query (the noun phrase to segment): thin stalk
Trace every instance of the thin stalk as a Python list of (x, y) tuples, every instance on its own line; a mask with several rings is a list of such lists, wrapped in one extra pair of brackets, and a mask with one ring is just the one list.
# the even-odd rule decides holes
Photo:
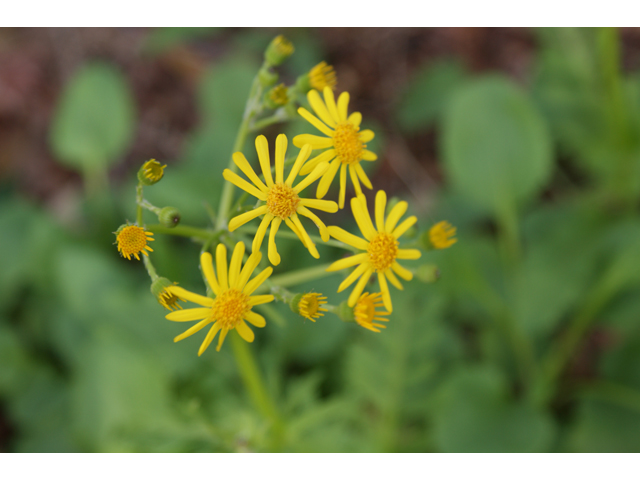
[(139, 182), (136, 188), (136, 200), (137, 204), (136, 217), (136, 221), (138, 226), (142, 227), (143, 213), (141, 204), (143, 200), (143, 185)]
[(151, 231), (154, 233), (172, 235), (178, 236), (199, 238), (204, 240), (208, 240), (215, 235), (221, 233), (209, 229), (205, 229), (183, 225), (178, 225), (171, 228), (159, 224), (148, 225), (147, 230)]
[(144, 255), (143, 256), (143, 262), (148, 274), (150, 277), (152, 282), (159, 278), (158, 274), (157, 274), (156, 270), (148, 256)]
[(229, 334), (237, 365), (246, 388), (254, 404), (264, 417), (270, 421), (274, 432), (272, 446), (273, 450), (277, 450), (281, 443), (284, 427), (282, 420), (278, 412), (274, 402), (266, 388), (256, 361), (247, 343), (234, 331)]

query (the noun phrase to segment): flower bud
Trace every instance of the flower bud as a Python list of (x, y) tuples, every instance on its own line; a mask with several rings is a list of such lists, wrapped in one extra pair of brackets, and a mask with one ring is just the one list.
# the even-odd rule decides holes
[(456, 228), (446, 221), (442, 221), (433, 225), (428, 231), (423, 233), (420, 238), (422, 245), (426, 250), (437, 249), (445, 249), (451, 246), (457, 242), (456, 236)]
[(168, 228), (172, 228), (178, 225), (181, 219), (180, 213), (175, 207), (168, 206), (161, 209), (158, 215), (159, 222), (164, 226)]
[(288, 88), (282, 83), (271, 89), (265, 93), (264, 100), (265, 105), (269, 108), (274, 110), (283, 106), (289, 103)]
[(137, 174), (138, 179), (140, 183), (146, 186), (152, 185), (156, 183), (162, 179), (166, 165), (162, 165), (154, 159), (151, 159), (143, 164), (139, 170)]
[(155, 296), (159, 304), (171, 311), (182, 308), (177, 302), (182, 299), (170, 291), (166, 288), (176, 284), (166, 278), (160, 277), (153, 281), (150, 289), (152, 294)]
[(436, 264), (424, 264), (419, 266), (416, 272), (416, 277), (421, 281), (425, 283), (435, 283), (440, 277), (440, 271)]
[(340, 319), (344, 322), (350, 323), (354, 323), (355, 321), (354, 309), (348, 305), (348, 301), (344, 301), (339, 304), (335, 312)]
[(315, 89), (321, 92), (327, 86), (333, 90), (337, 84), (336, 74), (332, 66), (323, 61), (311, 69), (308, 73), (298, 77), (296, 84), (297, 88), (303, 93), (306, 93), (312, 89)]
[(295, 295), (291, 300), (289, 304), (292, 311), (314, 322), (318, 318), (324, 315), (324, 313), (329, 310), (321, 306), (327, 303), (327, 298), (320, 293), (311, 292), (309, 293), (300, 293)]
[(294, 51), (294, 47), (292, 43), (282, 35), (279, 35), (272, 40), (265, 52), (265, 60), (272, 65), (277, 66), (283, 63)]

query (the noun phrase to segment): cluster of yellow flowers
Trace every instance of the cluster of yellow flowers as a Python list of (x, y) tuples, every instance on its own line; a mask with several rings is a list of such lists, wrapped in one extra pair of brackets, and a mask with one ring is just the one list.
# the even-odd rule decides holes
[[(162, 278), (158, 278), (152, 290), (161, 304), (172, 311), (165, 318), (175, 322), (199, 321), (174, 340), (179, 341), (212, 324), (199, 352), (203, 353), (219, 331), (218, 351), (228, 332), (234, 328), (247, 343), (253, 341), (254, 334), (245, 321), (259, 328), (265, 326), (265, 318), (251, 310), (254, 306), (273, 301), (274, 294), (252, 295), (271, 275), (273, 268), (269, 266), (250, 279), (263, 258), (260, 250), (268, 229), (267, 258), (274, 267), (282, 261), (275, 241), (283, 221), (315, 259), (319, 258), (318, 249), (301, 218), (306, 216), (315, 226), (323, 243), (333, 239), (354, 248), (356, 253), (334, 262), (326, 271), (331, 272), (354, 268), (336, 289), (339, 293), (355, 284), (343, 309), (348, 310), (347, 319), (375, 332), (379, 331), (393, 309), (389, 283), (399, 290), (404, 289), (399, 279), (411, 281), (414, 273), (398, 262), (421, 258), (421, 250), (400, 247), (400, 238), (418, 221), (414, 215), (402, 220), (408, 208), (407, 202), (401, 200), (387, 210), (387, 194), (380, 189), (374, 196), (374, 219), (370, 214), (362, 185), (372, 191), (373, 186), (361, 164), (379, 158), (366, 146), (374, 137), (374, 131), (361, 128), (362, 115), (358, 112), (349, 113), (349, 93), (342, 92), (336, 101), (333, 91), (337, 80), (332, 68), (323, 62), (311, 70), (305, 79), (309, 86), (307, 98), (313, 113), (301, 106), (296, 112), (323, 135), (303, 134), (293, 137), (293, 144), (299, 151), (289, 170), (285, 173), (288, 140), (285, 134), (277, 135), (272, 163), (267, 138), (261, 134), (254, 139), (260, 169), (255, 170), (241, 151), (232, 155), (233, 163), (246, 179), (229, 169), (223, 170), (224, 179), (257, 199), (254, 207), (230, 219), (225, 228), (230, 233), (257, 218), (261, 218), (252, 242), (251, 253), (242, 267), (246, 244), (241, 240), (235, 244), (231, 261), (227, 264), (227, 250), (223, 243), (217, 244), (215, 271), (211, 254), (205, 250), (201, 255), (200, 265), (212, 296), (204, 296), (190, 292)], [(288, 301), (293, 311), (314, 322), (329, 311), (339, 314), (339, 308), (327, 304), (327, 298), (317, 291), (289, 296)], [(344, 208), (347, 194), (347, 175), (351, 180), (355, 194), (350, 200), (351, 210), (362, 236), (357, 236), (337, 226), (327, 226), (312, 210), (335, 213)], [(146, 252), (150, 234), (140, 226), (128, 225), (117, 232), (118, 248), (126, 258)], [(454, 228), (445, 221), (432, 226), (428, 233), (431, 248), (447, 248), (456, 242)], [(144, 165), (139, 174), (141, 185), (153, 184), (163, 177), (163, 169), (153, 160)], [(265, 104), (274, 106), (287, 104), (289, 94), (284, 85), (278, 85), (265, 94)], [(273, 63), (292, 53), (293, 47), (281, 38), (268, 49)], [(338, 202), (324, 199), (339, 171)], [(379, 292), (365, 292), (374, 273), (378, 281)], [(177, 300), (194, 302), (202, 307), (182, 310)], [(315, 199), (310, 196), (308, 188), (316, 181)]]

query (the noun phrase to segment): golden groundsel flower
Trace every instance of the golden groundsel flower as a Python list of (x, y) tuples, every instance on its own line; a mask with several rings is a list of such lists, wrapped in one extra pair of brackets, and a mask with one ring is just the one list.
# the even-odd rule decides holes
[(327, 64), (324, 60), (311, 69), (309, 73), (309, 83), (311, 87), (316, 90), (321, 91), (326, 87), (328, 87), (333, 90), (337, 84), (336, 74), (332, 66)]
[(392, 304), (387, 280), (400, 290), (404, 289), (395, 274), (409, 282), (413, 277), (412, 273), (400, 265), (396, 260), (411, 259), (417, 259), (421, 257), (421, 252), (416, 249), (398, 249), (398, 240), (417, 220), (416, 216), (411, 216), (398, 225), (397, 224), (406, 211), (408, 206), (407, 202), (402, 201), (394, 205), (385, 222), (386, 193), (381, 190), (376, 193), (375, 206), (375, 213), (376, 229), (373, 224), (368, 211), (365, 197), (361, 195), (351, 199), (352, 210), (356, 221), (365, 239), (356, 236), (336, 226), (328, 227), (330, 235), (340, 241), (365, 252), (335, 261), (326, 271), (335, 271), (354, 266), (359, 265), (339, 286), (338, 292), (343, 291), (359, 278), (358, 282), (349, 297), (348, 305), (353, 307), (373, 273), (377, 273), (384, 305), (388, 311), (392, 313)]
[(147, 250), (152, 251), (154, 250), (146, 244), (151, 241), (154, 241), (152, 232), (148, 232), (143, 228), (136, 225), (128, 225), (123, 227), (116, 232), (117, 237), (116, 238), (117, 248), (121, 255), (130, 260), (132, 255), (138, 260), (140, 260), (139, 253), (142, 253), (148, 256)]
[(327, 297), (322, 295), (321, 293), (310, 292), (303, 295), (298, 304), (298, 313), (302, 316), (314, 322), (318, 318), (324, 315), (328, 310), (321, 306), (327, 303)]
[(261, 181), (241, 152), (234, 153), (232, 158), (237, 167), (252, 181), (253, 185), (228, 169), (224, 169), (223, 176), (227, 180), (265, 203), (251, 211), (235, 216), (229, 223), (229, 231), (233, 231), (248, 222), (259, 216), (264, 215), (254, 238), (252, 248), (253, 253), (259, 251), (267, 229), (271, 225), (268, 244), (268, 258), (273, 265), (278, 265), (280, 260), (275, 241), (275, 236), (283, 220), (298, 237), (314, 258), (319, 258), (319, 253), (300, 220), (299, 215), (305, 216), (311, 219), (319, 229), (322, 239), (327, 242), (329, 235), (326, 226), (309, 208), (335, 213), (338, 209), (336, 202), (324, 200), (300, 198), (299, 194), (329, 168), (326, 163), (319, 165), (305, 178), (294, 187), (293, 183), (305, 161), (310, 156), (311, 148), (307, 145), (303, 146), (286, 180), (284, 180), (284, 165), (287, 146), (287, 138), (283, 133), (276, 138), (275, 157), (275, 182), (272, 177), (267, 138), (262, 135), (257, 137), (255, 143), (261, 168), (266, 184)]
[(165, 316), (169, 320), (179, 322), (200, 320), (201, 321), (173, 339), (177, 342), (192, 335), (212, 323), (212, 325), (198, 352), (199, 356), (206, 350), (218, 332), (220, 334), (216, 350), (219, 351), (228, 332), (234, 328), (245, 341), (250, 342), (254, 341), (254, 333), (245, 322), (246, 321), (259, 328), (265, 327), (266, 322), (264, 317), (252, 311), (252, 307), (273, 301), (274, 295), (251, 295), (272, 273), (273, 269), (269, 266), (250, 281), (248, 281), (261, 259), (261, 252), (254, 252), (241, 270), (241, 265), (245, 250), (244, 242), (238, 242), (234, 249), (230, 264), (227, 266), (227, 249), (222, 243), (217, 246), (216, 255), (217, 276), (214, 270), (211, 253), (206, 252), (201, 255), (201, 268), (215, 298), (207, 297), (190, 292), (180, 287), (174, 286), (166, 287), (169, 292), (185, 300), (201, 305), (204, 308), (194, 308), (173, 312)]
[(150, 289), (152, 294), (155, 296), (159, 304), (171, 311), (183, 308), (176, 302), (183, 301), (183, 299), (172, 293), (166, 288), (176, 284), (171, 282), (169, 279), (162, 277), (158, 277), (153, 281)]
[(375, 135), (373, 131), (367, 130), (360, 131), (360, 124), (363, 116), (357, 111), (348, 116), (349, 93), (345, 92), (339, 95), (337, 105), (332, 91), (328, 86), (323, 89), (324, 103), (316, 90), (309, 91), (307, 95), (309, 102), (317, 117), (304, 108), (300, 107), (298, 111), (301, 116), (327, 136), (325, 137), (308, 134), (297, 135), (293, 140), (294, 145), (299, 148), (308, 143), (313, 150), (320, 149), (329, 149), (307, 162), (300, 172), (304, 175), (323, 162), (330, 162), (330, 167), (319, 182), (317, 189), (317, 198), (324, 198), (336, 174), (340, 169), (340, 184), (339, 207), (343, 209), (345, 200), (347, 175), (348, 170), (357, 195), (362, 193), (360, 181), (368, 188), (372, 190), (372, 185), (360, 163), (362, 160), (373, 161), (377, 159), (377, 155), (366, 149), (366, 143), (372, 140)]
[(144, 184), (148, 186), (155, 184), (163, 178), (164, 170), (166, 167), (166, 165), (162, 165), (157, 161), (155, 159), (151, 159), (143, 164), (138, 174), (138, 179)]
[(384, 306), (381, 296), (381, 293), (374, 293), (372, 294), (364, 292), (360, 297), (353, 308), (355, 321), (361, 326), (375, 332), (380, 332), (380, 328), (386, 328), (386, 325), (373, 323), (375, 321), (389, 322), (389, 319), (381, 317), (381, 315), (390, 315), (391, 312), (379, 310), (376, 308)]
[(429, 231), (429, 240), (434, 249), (444, 249), (449, 247), (456, 243), (457, 239), (455, 238), (456, 228), (446, 221), (442, 221), (432, 226)]

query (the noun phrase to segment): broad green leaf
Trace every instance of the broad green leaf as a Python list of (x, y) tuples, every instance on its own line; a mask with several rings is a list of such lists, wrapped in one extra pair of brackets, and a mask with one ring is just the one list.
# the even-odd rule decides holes
[(126, 151), (131, 143), (135, 130), (135, 111), (134, 100), (127, 81), (123, 74), (113, 65), (102, 62), (94, 62), (85, 65), (77, 71), (66, 86), (60, 97), (53, 119), (51, 131), (51, 145), (56, 156), (62, 163), (81, 171), (103, 168), (118, 161)]
[(463, 369), (450, 376), (440, 392), (434, 420), (436, 442), (443, 452), (543, 452), (549, 449), (554, 439), (555, 427), (551, 417), (546, 413), (535, 409), (529, 404), (511, 399), (505, 378), (502, 373), (489, 367), (478, 366)]
[(552, 154), (550, 139), (544, 122), (525, 93), (508, 79), (498, 76), (488, 76), (469, 83), (455, 93), (445, 112), (442, 143), (446, 169), (452, 184), (470, 199), (488, 209), (499, 211), (517, 202), (523, 202), (530, 199), (540, 191), (551, 172)]
[(455, 90), (462, 84), (466, 75), (464, 67), (458, 59), (445, 59), (426, 64), (420, 68), (409, 81), (398, 107), (397, 114), (400, 128), (407, 133), (415, 133), (430, 127), (441, 115)]

